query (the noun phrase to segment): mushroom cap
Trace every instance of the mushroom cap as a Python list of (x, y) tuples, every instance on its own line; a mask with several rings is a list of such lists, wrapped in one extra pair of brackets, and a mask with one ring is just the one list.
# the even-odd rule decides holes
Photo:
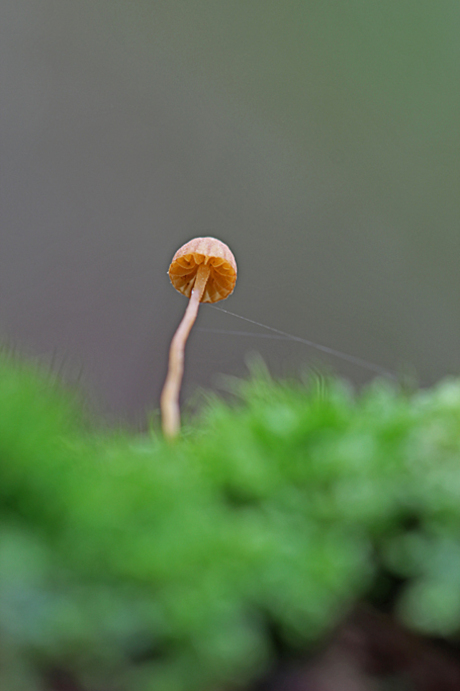
[(210, 268), (210, 274), (201, 301), (213, 303), (226, 298), (232, 293), (235, 286), (237, 275), (237, 268), (234, 256), (226, 244), (212, 237), (205, 237), (201, 238), (195, 238), (183, 245), (174, 255), (168, 273), (173, 286), (180, 292), (189, 298), (193, 288), (199, 264), (207, 264)]

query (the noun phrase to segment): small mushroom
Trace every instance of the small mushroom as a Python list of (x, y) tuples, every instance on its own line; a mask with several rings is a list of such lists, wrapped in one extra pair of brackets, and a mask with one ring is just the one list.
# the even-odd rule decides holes
[(190, 299), (184, 316), (172, 340), (170, 348), (168, 373), (161, 396), (162, 427), (165, 436), (170, 439), (177, 437), (180, 427), (179, 393), (183, 374), (185, 344), (198, 312), (199, 302), (213, 303), (226, 298), (232, 293), (236, 283), (237, 269), (235, 258), (226, 244), (212, 237), (204, 237), (191, 240), (180, 248), (174, 255), (168, 273), (173, 286), (180, 292)]

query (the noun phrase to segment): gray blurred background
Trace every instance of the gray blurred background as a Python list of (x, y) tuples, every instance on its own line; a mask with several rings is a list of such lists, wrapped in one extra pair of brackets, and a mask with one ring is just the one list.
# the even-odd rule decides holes
[[(228, 243), (238, 260), (239, 276), (235, 293), (221, 306), (243, 316), (366, 359), (391, 370), (414, 372), (424, 386), (460, 369), (459, 259), (460, 255), (460, 5), (456, 0), (414, 1), (164, 0), (2, 0), (0, 8), (1, 149), (0, 338), (25, 354), (61, 370), (70, 382), (79, 377), (88, 400), (109, 419), (142, 425), (146, 412), (157, 407), (166, 370), (168, 343), (186, 307), (186, 300), (171, 287), (166, 273), (173, 252), (195, 235), (214, 235)], [(372, 377), (372, 373), (294, 342), (229, 334), (224, 331), (261, 331), (205, 304), (200, 310), (198, 328), (222, 330), (222, 334), (195, 329), (187, 349), (184, 399), (191, 397), (198, 386), (214, 387), (218, 373), (244, 375), (247, 352), (259, 351), (275, 375), (287, 375), (319, 361), (359, 385)]]

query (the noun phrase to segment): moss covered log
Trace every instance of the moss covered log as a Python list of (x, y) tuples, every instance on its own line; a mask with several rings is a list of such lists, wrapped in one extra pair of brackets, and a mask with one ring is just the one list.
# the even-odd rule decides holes
[(408, 392), (379, 380), (358, 394), (341, 380), (312, 377), (305, 383), (273, 381), (263, 369), (236, 386), (232, 402), (212, 398), (174, 446), (153, 431), (146, 435), (104, 429), (88, 419), (76, 397), (33, 366), (3, 354), (0, 369), (0, 688), (29, 691), (49, 689), (51, 675), (62, 669), (77, 689), (131, 691), (199, 691), (247, 684), (264, 673), (273, 661), (275, 639), (289, 650), (308, 650), (320, 644), (360, 602), (382, 602), (405, 627), (452, 641), (460, 633), (460, 381), (447, 380), (430, 390)]

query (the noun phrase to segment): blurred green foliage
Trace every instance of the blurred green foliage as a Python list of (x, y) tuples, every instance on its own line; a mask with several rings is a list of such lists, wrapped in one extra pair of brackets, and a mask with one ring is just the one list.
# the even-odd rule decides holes
[(182, 691), (229, 686), (250, 680), (270, 665), (274, 633), (290, 649), (306, 649), (322, 640), (359, 601), (376, 599), (385, 577), (401, 583), (391, 607), (405, 624), (424, 633), (448, 637), (460, 631), (460, 381), (449, 380), (428, 391), (407, 392), (380, 380), (357, 396), (343, 381), (313, 377), (307, 382), (273, 382), (261, 365), (248, 381), (236, 383), (234, 403), (211, 398), (199, 418), (176, 444), (168, 446), (154, 430), (145, 435), (95, 429), (74, 396), (36, 368), (5, 355), (0, 360), (0, 688), (30, 691), (48, 689), (49, 674), (62, 669), (83, 690)]

